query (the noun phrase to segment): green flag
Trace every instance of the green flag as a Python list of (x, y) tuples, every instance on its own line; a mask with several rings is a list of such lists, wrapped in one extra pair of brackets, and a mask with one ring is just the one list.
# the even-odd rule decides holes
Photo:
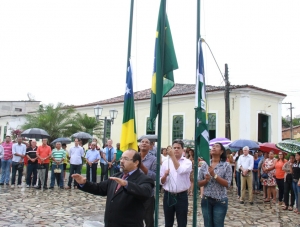
[[(174, 84), (173, 70), (178, 69), (178, 66), (175, 52), (173, 44), (171, 32), (167, 16), (163, 10), (162, 4), (163, 0), (161, 2), (158, 19), (157, 27), (155, 44), (154, 67), (152, 79), (151, 97), (150, 116), (151, 121), (154, 122), (158, 113), (158, 105), (162, 103), (162, 97), (164, 96), (173, 88)], [(163, 24), (165, 21), (165, 25)]]
[(198, 61), (196, 85), (195, 98), (195, 104), (197, 109), (196, 132), (196, 141), (195, 145), (197, 146), (198, 156), (203, 158), (204, 159), (206, 163), (210, 164), (209, 143), (208, 120), (206, 106), (207, 108), (206, 101), (206, 89), (205, 82), (204, 65), (202, 48), (201, 44), (201, 40), (199, 38), (198, 45)]

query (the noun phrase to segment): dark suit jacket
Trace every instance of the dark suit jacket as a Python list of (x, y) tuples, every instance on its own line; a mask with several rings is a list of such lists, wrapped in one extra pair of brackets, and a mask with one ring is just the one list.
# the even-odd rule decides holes
[[(92, 194), (104, 196), (107, 196), (105, 214), (105, 219), (104, 217), (106, 227), (143, 227), (143, 220), (145, 209), (142, 203), (152, 196), (152, 190), (154, 186), (154, 181), (142, 173), (138, 169), (127, 178), (128, 183), (127, 188), (122, 187), (115, 193), (117, 187), (117, 183), (113, 180), (108, 179), (108, 180), (98, 183), (94, 183), (87, 181), (83, 187), (79, 187), (79, 189)], [(118, 173), (113, 176), (121, 178), (124, 173)]]

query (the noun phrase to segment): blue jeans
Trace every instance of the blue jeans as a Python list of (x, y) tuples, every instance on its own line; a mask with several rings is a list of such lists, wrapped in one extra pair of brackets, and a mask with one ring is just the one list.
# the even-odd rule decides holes
[(238, 196), (241, 196), (241, 175), (239, 171), (236, 171), (236, 182), (238, 189)]
[(17, 184), (20, 185), (22, 184), (22, 179), (24, 166), (24, 162), (23, 164), (23, 168), (21, 169), (17, 169), (17, 166), (21, 163), (17, 162), (12, 162), (12, 172), (11, 185), (15, 185), (16, 172), (18, 171), (18, 177)]
[(300, 191), (300, 186), (298, 186), (298, 181), (296, 181), (295, 183), (294, 178), (292, 184), (295, 196), (296, 205), (297, 209), (299, 204), (298, 203), (298, 194)]
[[(77, 174), (81, 174), (82, 165), (81, 164), (77, 165), (70, 164), (69, 178), (68, 182), (68, 186), (71, 187), (72, 181), (73, 181), (72, 174), (76, 173)], [(74, 187), (78, 185), (78, 184), (74, 179)]]
[[(26, 184), (30, 186), (35, 186), (37, 181), (37, 170), (38, 164), (36, 163), (28, 163), (27, 167), (27, 171)], [(31, 176), (33, 173), (33, 178), (31, 181)]]
[(1, 163), (2, 173), (0, 183), (4, 183), (8, 184), (9, 183), (10, 175), (10, 170), (12, 161), (11, 159), (7, 160), (2, 159), (1, 161), (2, 165)]
[(101, 169), (101, 183), (103, 180), (107, 180), (108, 178), (108, 171), (107, 173), (108, 169), (108, 165), (103, 163), (100, 163)]
[(260, 185), (259, 187), (259, 183), (258, 172), (253, 172), (252, 170), (253, 178), (253, 190), (257, 190), (258, 192)]
[(173, 227), (174, 221), (174, 214), (176, 214), (177, 224), (178, 227), (186, 227), (187, 223), (188, 205), (188, 198), (187, 191), (174, 195), (166, 191), (164, 193), (163, 203), (163, 207), (165, 218), (165, 227)]
[(202, 215), (203, 213), (204, 222), (204, 226), (207, 227), (224, 227), (224, 222), (228, 207), (228, 198), (225, 198), (218, 200), (208, 197), (204, 196), (201, 201)]
[(54, 169), (58, 168), (61, 169), (60, 177), (59, 178), (57, 183), (59, 187), (63, 187), (64, 186), (63, 171), (63, 164), (57, 165), (53, 163), (52, 162), (51, 175), (51, 180), (50, 187), (54, 187), (55, 183), (56, 175), (59, 175), (56, 173), (54, 173)]

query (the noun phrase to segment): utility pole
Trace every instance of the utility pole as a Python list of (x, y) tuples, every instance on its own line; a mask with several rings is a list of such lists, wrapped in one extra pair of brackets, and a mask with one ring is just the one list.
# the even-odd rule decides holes
[(290, 106), (291, 107), (287, 109), (290, 109), (290, 138), (292, 141), (293, 137), (293, 129), (292, 114), (292, 109), (294, 109), (294, 107), (292, 107), (292, 103), (281, 103), (284, 104), (289, 104)]
[(229, 139), (231, 139), (231, 133), (230, 116), (230, 107), (229, 90), (230, 86), (228, 72), (228, 64), (225, 64), (225, 76), (224, 74), (225, 80), (225, 137)]

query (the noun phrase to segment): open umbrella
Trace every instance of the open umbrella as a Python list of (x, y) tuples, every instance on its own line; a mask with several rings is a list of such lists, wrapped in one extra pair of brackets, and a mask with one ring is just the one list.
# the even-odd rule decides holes
[(219, 137), (221, 138), (215, 138), (209, 141), (209, 146), (212, 146), (216, 143), (220, 143), (224, 146), (228, 145), (233, 142), (229, 139), (227, 138)]
[(150, 142), (157, 142), (157, 135), (145, 135), (141, 136), (138, 138), (138, 142), (140, 142), (145, 138), (149, 139)]
[(240, 140), (236, 140), (230, 144), (229, 143), (229, 148), (240, 149), (246, 146), (248, 146), (250, 150), (255, 150), (259, 149), (259, 146), (257, 142), (250, 140), (242, 139), (238, 139)]
[(185, 140), (181, 140), (184, 142), (184, 147), (195, 148), (195, 141), (193, 140), (183, 139)]
[(80, 139), (92, 139), (93, 138), (89, 133), (83, 132), (78, 132), (74, 134), (70, 137), (72, 137)]
[(300, 152), (300, 142), (295, 140), (286, 140), (282, 141), (276, 144), (276, 147), (284, 151), (291, 153), (295, 153)]
[(66, 144), (70, 144), (71, 143), (71, 139), (67, 138), (58, 138), (54, 140), (50, 143), (53, 144), (55, 144), (57, 142), (65, 143)]
[(264, 151), (262, 152), (267, 152), (274, 151), (275, 154), (278, 154), (281, 150), (276, 147), (275, 143), (261, 143), (263, 144), (259, 144), (259, 150)]
[(46, 138), (50, 138), (50, 136), (45, 130), (38, 128), (32, 128), (28, 129), (22, 132), (21, 135), (23, 137), (34, 138), (39, 139)]

